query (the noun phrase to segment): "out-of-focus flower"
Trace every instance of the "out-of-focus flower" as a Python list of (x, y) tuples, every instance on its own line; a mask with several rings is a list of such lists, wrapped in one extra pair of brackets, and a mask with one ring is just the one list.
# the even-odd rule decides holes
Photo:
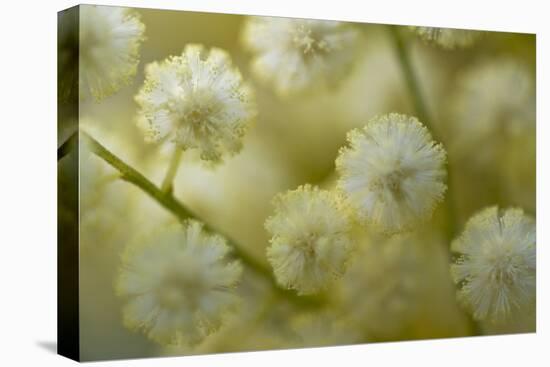
[(457, 153), (466, 154), (470, 151), (475, 151), (475, 162), (496, 162), (495, 157), (500, 157), (501, 152), (500, 148), (507, 149), (508, 140), (525, 132), (529, 132), (535, 128), (536, 111), (535, 106), (535, 91), (533, 78), (526, 66), (512, 59), (497, 59), (483, 62), (472, 67), (459, 77), (457, 84), (456, 93), (451, 104), (452, 108), (453, 123), (451, 127), (453, 131), (452, 148)]
[(501, 58), (493, 60), (486, 60), (474, 65), (458, 77), (456, 90), (450, 101), (448, 150), (455, 161), (478, 175), (485, 175), (496, 182), (498, 190), (493, 187), (494, 199), (504, 205), (518, 206), (533, 211), (535, 207), (536, 187), (536, 100), (534, 79), (531, 71), (527, 65), (514, 59)]
[(342, 148), (336, 162), (336, 167), (340, 177), (339, 186), (345, 193), (351, 206), (356, 210), (360, 220), (373, 225), (385, 232), (399, 232), (409, 229), (417, 223), (430, 217), (437, 203), (442, 200), (446, 187), (444, 181), (446, 174), (444, 167), (446, 155), (442, 145), (434, 142), (428, 130), (416, 118), (394, 113), (371, 119), (364, 128), (352, 130), (348, 135), (349, 147)]
[(144, 38), (145, 27), (139, 19), (138, 14), (129, 8), (104, 6), (82, 5), (80, 10), (80, 92), (82, 97), (92, 95), (96, 100), (100, 100), (118, 91), (120, 87), (129, 83), (135, 75), (139, 61), (139, 48)]
[(443, 48), (447, 49), (464, 48), (470, 46), (480, 37), (483, 32), (479, 31), (446, 28), (428, 27), (411, 27), (423, 40), (437, 45)]
[(240, 72), (232, 65), (229, 53), (217, 48), (207, 51), (202, 45), (186, 45), (181, 56), (173, 56), (159, 63), (154, 62), (146, 66), (146, 77), (143, 87), (135, 98), (141, 109), (138, 118), (138, 125), (145, 135), (146, 141), (158, 142), (164, 139), (174, 143), (183, 150), (197, 149), (202, 159), (209, 161), (219, 161), (224, 154), (230, 155), (240, 151), (242, 138), (255, 116), (255, 112), (252, 91), (243, 81)]
[(309, 294), (314, 293), (329, 285), (331, 280), (343, 274), (352, 248), (352, 241), (350, 237), (350, 222), (339, 198), (334, 193), (316, 188), (309, 185), (304, 185), (295, 190), (277, 196), (274, 202), (275, 206), (275, 214), (267, 219), (265, 226), (272, 236), (271, 245), (267, 251), (268, 259), (272, 266), (278, 282), (285, 287), (297, 290), (298, 294)]
[(243, 281), (243, 301), (237, 312), (228, 317), (223, 326), (219, 331), (211, 335), (198, 345), (192, 346), (169, 346), (163, 350), (166, 355), (221, 353), (289, 348), (288, 327), (286, 322), (281, 322), (282, 318), (289, 317), (287, 313), (282, 312), (275, 307), (270, 297), (262, 297), (250, 295), (247, 297), (247, 283), (251, 277), (246, 277)]
[(354, 254), (353, 262), (343, 278), (336, 283), (330, 290), (334, 296), (340, 317), (362, 332), (363, 340), (376, 341), (404, 340), (413, 338), (462, 336), (467, 334), (461, 310), (457, 307), (453, 284), (445, 262), (448, 258), (448, 253), (442, 244), (442, 240), (431, 231), (401, 234), (389, 237), (376, 235), (359, 237), (357, 250)]
[(124, 310), (124, 322), (129, 328), (142, 331), (150, 338), (162, 344), (192, 344), (198, 342), (221, 326), (226, 314), (238, 304), (238, 298), (233, 291), (241, 277), (242, 267), (238, 262), (228, 262), (225, 258), (230, 249), (222, 237), (205, 233), (201, 224), (194, 222), (183, 225), (170, 226), (145, 239), (136, 246), (130, 246), (124, 254), (122, 267), (116, 285), (118, 294), (129, 299)]
[(350, 69), (360, 49), (360, 34), (352, 25), (343, 22), (265, 17), (251, 17), (244, 26), (243, 41), (245, 45), (254, 55), (251, 67), (256, 76), (263, 81), (274, 86), (277, 93), (282, 96), (311, 89), (327, 83), (333, 85), (340, 81)]
[(519, 209), (500, 210), (496, 207), (491, 207), (483, 210), (474, 215), (467, 223), (464, 231), (461, 236), (452, 243), (452, 250), (461, 255), (451, 267), (451, 272), (455, 281), (460, 287), (458, 294), (460, 300), (464, 302), (471, 311), (476, 319), (498, 322), (513, 317), (514, 313), (520, 313), (534, 302), (536, 285), (536, 230), (534, 220)]
[(419, 270), (423, 268), (421, 248), (416, 239), (408, 235), (393, 236), (388, 239), (364, 241), (359, 248), (355, 259), (347, 274), (341, 280), (337, 291), (340, 295), (344, 317), (362, 329), (365, 337), (376, 340), (391, 340), (402, 334), (419, 312), (419, 296), (423, 284), (422, 279), (423, 273)]

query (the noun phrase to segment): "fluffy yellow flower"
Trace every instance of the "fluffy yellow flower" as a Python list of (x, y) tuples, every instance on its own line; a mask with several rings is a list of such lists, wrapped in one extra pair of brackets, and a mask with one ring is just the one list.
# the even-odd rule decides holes
[(356, 129), (348, 134), (349, 147), (342, 148), (335, 164), (340, 175), (339, 186), (345, 193), (351, 206), (355, 209), (360, 220), (373, 225), (385, 232), (398, 232), (407, 230), (420, 221), (430, 217), (437, 203), (442, 200), (446, 187), (444, 181), (446, 174), (444, 167), (446, 154), (441, 144), (435, 143), (427, 129), (416, 118), (394, 113), (371, 119), (362, 130)]
[(221, 326), (226, 313), (236, 306), (238, 298), (233, 291), (241, 277), (242, 267), (238, 262), (228, 262), (225, 258), (230, 249), (222, 237), (205, 233), (200, 223), (192, 222), (183, 226), (179, 225), (166, 228), (154, 234), (136, 246), (130, 246), (124, 254), (122, 267), (117, 280), (116, 287), (118, 294), (128, 299), (123, 315), (125, 324), (132, 329), (142, 331), (150, 338), (162, 344), (189, 344), (198, 342)]
[(244, 45), (255, 55), (252, 62), (252, 70), (259, 79), (274, 86), (277, 93), (282, 96), (315, 88), (324, 83), (332, 85), (341, 80), (350, 69), (360, 49), (360, 33), (349, 23), (330, 21), (265, 17), (250, 17), (245, 25), (243, 36)]
[(460, 285), (459, 297), (471, 310), (475, 319), (497, 321), (503, 321), (521, 313), (534, 302), (536, 290), (536, 233), (535, 222), (520, 209), (512, 209), (500, 210), (496, 207), (491, 207), (483, 210), (474, 215), (467, 223), (464, 231), (461, 236), (452, 243), (452, 250), (460, 254), (455, 263), (451, 265), (451, 273), (456, 283)]
[(201, 45), (187, 45), (181, 56), (170, 57), (162, 62), (154, 62), (147, 65), (144, 85), (135, 98), (141, 109), (137, 124), (145, 134), (146, 140), (155, 142), (166, 140), (174, 143), (183, 150), (192, 149), (198, 150), (202, 159), (209, 161), (219, 161), (223, 155), (230, 155), (240, 151), (242, 137), (256, 115), (251, 90), (243, 81), (240, 73), (232, 64), (228, 53), (216, 47), (208, 51)]
[(97, 101), (118, 91), (120, 87), (129, 83), (135, 75), (139, 61), (139, 47), (143, 40), (145, 27), (136, 13), (129, 8), (105, 6), (80, 5), (80, 78), (80, 92), (82, 97), (91, 94)]
[(469, 30), (445, 28), (429, 27), (411, 27), (422, 39), (428, 42), (433, 43), (443, 48), (448, 49), (462, 48), (470, 46), (479, 38), (482, 32)]
[(276, 197), (275, 202), (275, 214), (267, 219), (265, 226), (272, 236), (271, 245), (267, 251), (268, 260), (272, 264), (277, 281), (283, 286), (295, 290), (300, 294), (311, 294), (317, 292), (328, 285), (333, 278), (341, 276), (344, 272), (349, 257), (352, 244), (349, 231), (351, 225), (346, 212), (337, 196), (333, 193), (306, 185)]

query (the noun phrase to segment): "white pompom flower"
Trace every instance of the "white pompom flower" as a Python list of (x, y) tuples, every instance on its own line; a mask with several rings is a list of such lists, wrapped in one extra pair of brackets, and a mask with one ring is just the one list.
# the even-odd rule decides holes
[(496, 322), (505, 321), (515, 315), (519, 315), (533, 305), (536, 294), (536, 228), (535, 221), (520, 209), (512, 209), (500, 210), (496, 207), (491, 207), (478, 212), (467, 222), (464, 233), (452, 243), (452, 250), (460, 254), (455, 263), (451, 265), (451, 272), (455, 282), (460, 286), (458, 293), (459, 297), (473, 313), (474, 318)]
[(206, 233), (198, 222), (191, 222), (184, 225), (174, 225), (157, 232), (136, 245), (128, 248), (123, 257), (123, 263), (116, 284), (117, 293), (128, 300), (123, 311), (125, 325), (131, 329), (141, 331), (154, 341), (166, 345), (176, 345), (195, 344), (219, 328), (225, 318), (239, 303), (239, 299), (234, 290), (240, 280), (242, 268), (238, 261), (228, 261), (226, 257), (230, 249), (222, 237)]
[(335, 193), (319, 189), (308, 185), (304, 185), (295, 190), (287, 192), (276, 197), (274, 201), (275, 207), (275, 214), (267, 219), (265, 226), (272, 237), (270, 241), (271, 245), (267, 251), (268, 259), (272, 266), (277, 280), (284, 287), (295, 290), (301, 295), (316, 293), (330, 284), (331, 280), (341, 276), (345, 270), (353, 244), (350, 235), (351, 223), (339, 197)]
[(144, 133), (146, 141), (158, 142), (165, 139), (183, 150), (194, 149), (198, 151), (202, 159), (208, 161), (220, 161), (223, 155), (233, 155), (241, 149), (242, 138), (255, 116), (255, 108), (252, 91), (243, 81), (241, 74), (232, 64), (229, 54), (223, 50), (216, 48), (207, 50), (201, 45), (190, 44), (186, 46), (181, 56), (173, 56), (161, 62), (154, 62), (146, 66), (144, 85), (135, 98), (140, 107), (139, 126)]
[(428, 130), (414, 117), (393, 113), (371, 119), (364, 128), (352, 130), (348, 135), (349, 147), (342, 148), (336, 162), (336, 167), (340, 177), (338, 185), (346, 195), (350, 204), (356, 211), (360, 221), (373, 225), (384, 232), (393, 233), (411, 229), (415, 224), (430, 217), (437, 203), (442, 200), (446, 189), (445, 179), (446, 175), (445, 165), (446, 155), (442, 145), (434, 142)]
[(90, 95), (99, 100), (111, 95), (130, 82), (136, 73), (139, 60), (139, 49), (144, 37), (145, 26), (140, 20), (138, 14), (129, 8), (105, 6), (83, 5), (80, 8), (80, 42), (79, 46), (80, 62), (80, 93), (83, 98)]
[(420, 26), (416, 27), (411, 27), (423, 40), (437, 45), (445, 49), (464, 48), (473, 45), (483, 32), (479, 31), (447, 28), (429, 27), (423, 27)]
[(334, 85), (343, 78), (351, 68), (361, 47), (360, 42), (360, 33), (353, 25), (344, 22), (266, 17), (251, 17), (246, 22), (243, 34), (243, 44), (253, 53), (252, 70), (259, 79), (273, 86), (278, 94), (282, 96), (302, 92), (308, 89), (313, 89), (323, 84)]

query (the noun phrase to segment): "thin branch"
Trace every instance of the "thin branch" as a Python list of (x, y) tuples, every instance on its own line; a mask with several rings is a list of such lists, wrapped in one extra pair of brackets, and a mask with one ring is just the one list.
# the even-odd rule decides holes
[[(418, 118), (430, 131), (434, 139), (439, 142), (443, 142), (439, 133), (435, 128), (427, 107), (418, 79), (413, 67), (408, 49), (397, 26), (389, 26), (398, 60), (411, 98)], [(453, 191), (451, 190), (452, 184), (451, 169), (449, 159), (447, 161), (447, 186), (446, 199), (444, 204), (446, 213), (446, 225), (447, 223), (446, 233), (449, 244), (457, 233), (458, 228), (456, 214), (455, 216), (456, 207), (453, 195)]]
[(163, 181), (161, 185), (161, 191), (165, 192), (165, 193), (169, 192), (173, 192), (173, 182), (177, 173), (180, 164), (183, 151), (180, 147), (176, 146), (175, 145), (173, 154), (167, 172)]
[[(442, 142), (441, 135), (434, 128), (433, 122), (430, 117), (417, 77), (414, 71), (408, 50), (397, 26), (389, 26), (399, 63), (405, 79), (408, 90), (418, 117), (423, 124), (431, 131), (432, 135), (436, 141)], [(456, 207), (452, 187), (452, 171), (448, 158), (447, 165), (447, 186), (446, 199), (444, 204), (447, 226), (445, 231), (447, 239), (449, 245), (457, 234), (458, 228), (456, 213)], [(469, 319), (469, 324), (472, 335), (482, 335), (480, 324), (469, 315), (467, 315)]]
[(471, 335), (476, 336), (480, 336), (484, 335), (482, 326), (481, 325), (478, 321), (474, 319), (472, 315), (468, 313), (467, 315), (470, 332)]
[(201, 220), (191, 211), (183, 205), (175, 198), (171, 192), (164, 192), (135, 169), (124, 162), (87, 133), (81, 131), (81, 136), (85, 140), (91, 151), (121, 173), (121, 179), (134, 185), (146, 193), (162, 206), (173, 214), (180, 220), (197, 219), (204, 223), (204, 229), (212, 233), (218, 233), (225, 237), (233, 250), (232, 255), (241, 260), (245, 265), (256, 273), (269, 281), (278, 295), (296, 304), (304, 306), (317, 306), (321, 304), (323, 300), (318, 297), (310, 296), (298, 296), (293, 292), (289, 290), (281, 288), (277, 283), (270, 269), (257, 260), (251, 255), (238, 243), (217, 229)]
[(58, 162), (60, 160), (71, 152), (74, 148), (77, 142), (77, 132), (74, 132), (57, 150), (57, 158)]
[(398, 56), (398, 60), (409, 91), (410, 96), (414, 105), (415, 110), (420, 121), (428, 127), (435, 136), (432, 123), (417, 79), (413, 69), (409, 53), (407, 48), (401, 35), (398, 27), (394, 26), (389, 26), (392, 36), (395, 49)]

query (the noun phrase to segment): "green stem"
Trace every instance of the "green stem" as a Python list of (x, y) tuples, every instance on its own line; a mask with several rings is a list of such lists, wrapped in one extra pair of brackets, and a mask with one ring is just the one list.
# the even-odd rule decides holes
[(182, 221), (190, 219), (197, 219), (204, 223), (204, 229), (212, 233), (218, 233), (225, 237), (233, 250), (231, 254), (240, 260), (250, 269), (270, 282), (275, 292), (293, 303), (306, 307), (310, 306), (315, 307), (321, 304), (323, 300), (318, 297), (308, 296), (298, 296), (292, 291), (279, 287), (270, 269), (257, 260), (251, 255), (238, 243), (217, 229), (201, 220), (191, 211), (183, 205), (173, 196), (171, 192), (164, 192), (135, 169), (124, 162), (87, 133), (82, 132), (81, 135), (86, 141), (92, 152), (101, 158), (110, 165), (121, 173), (121, 179), (130, 183), (141, 189), (162, 206)]
[(476, 320), (469, 314), (467, 314), (468, 321), (470, 330), (470, 334), (473, 336), (480, 336), (484, 335), (483, 333), (483, 329), (480, 323)]
[(436, 138), (430, 117), (417, 79), (413, 69), (409, 53), (407, 48), (397, 26), (389, 26), (393, 39), (395, 49), (398, 56), (398, 60), (405, 79), (410, 96), (412, 99), (417, 116), (432, 132)]
[(161, 185), (161, 191), (167, 193), (173, 191), (173, 182), (177, 173), (180, 163), (182, 155), (182, 149), (177, 146), (175, 146), (174, 152), (172, 156), (168, 170)]
[[(403, 73), (404, 78), (417, 115), (420, 120), (430, 131), (433, 137), (436, 141), (443, 142), (441, 136), (435, 128), (432, 121), (416, 75), (413, 68), (409, 52), (397, 26), (388, 26), (392, 36), (395, 49), (397, 54), (400, 67)], [(456, 235), (458, 227), (457, 224), (457, 218), (455, 214), (456, 208), (452, 190), (451, 189), (452, 185), (451, 174), (452, 171), (448, 160), (447, 167), (447, 186), (446, 199), (444, 203), (446, 219), (446, 229), (445, 231), (448, 243), (450, 243)]]
[[(431, 132), (436, 141), (443, 142), (441, 135), (435, 130), (417, 78), (413, 68), (409, 52), (397, 26), (389, 26), (400, 67), (403, 73), (408, 90), (418, 117)], [(446, 227), (445, 231), (447, 242), (449, 245), (457, 234), (458, 228), (455, 202), (452, 187), (452, 170), (448, 159), (447, 168), (447, 190), (444, 205), (446, 220)], [(481, 329), (479, 323), (469, 316), (471, 335), (481, 335)]]
[(59, 161), (73, 150), (77, 142), (77, 132), (74, 132), (57, 150), (57, 160)]

